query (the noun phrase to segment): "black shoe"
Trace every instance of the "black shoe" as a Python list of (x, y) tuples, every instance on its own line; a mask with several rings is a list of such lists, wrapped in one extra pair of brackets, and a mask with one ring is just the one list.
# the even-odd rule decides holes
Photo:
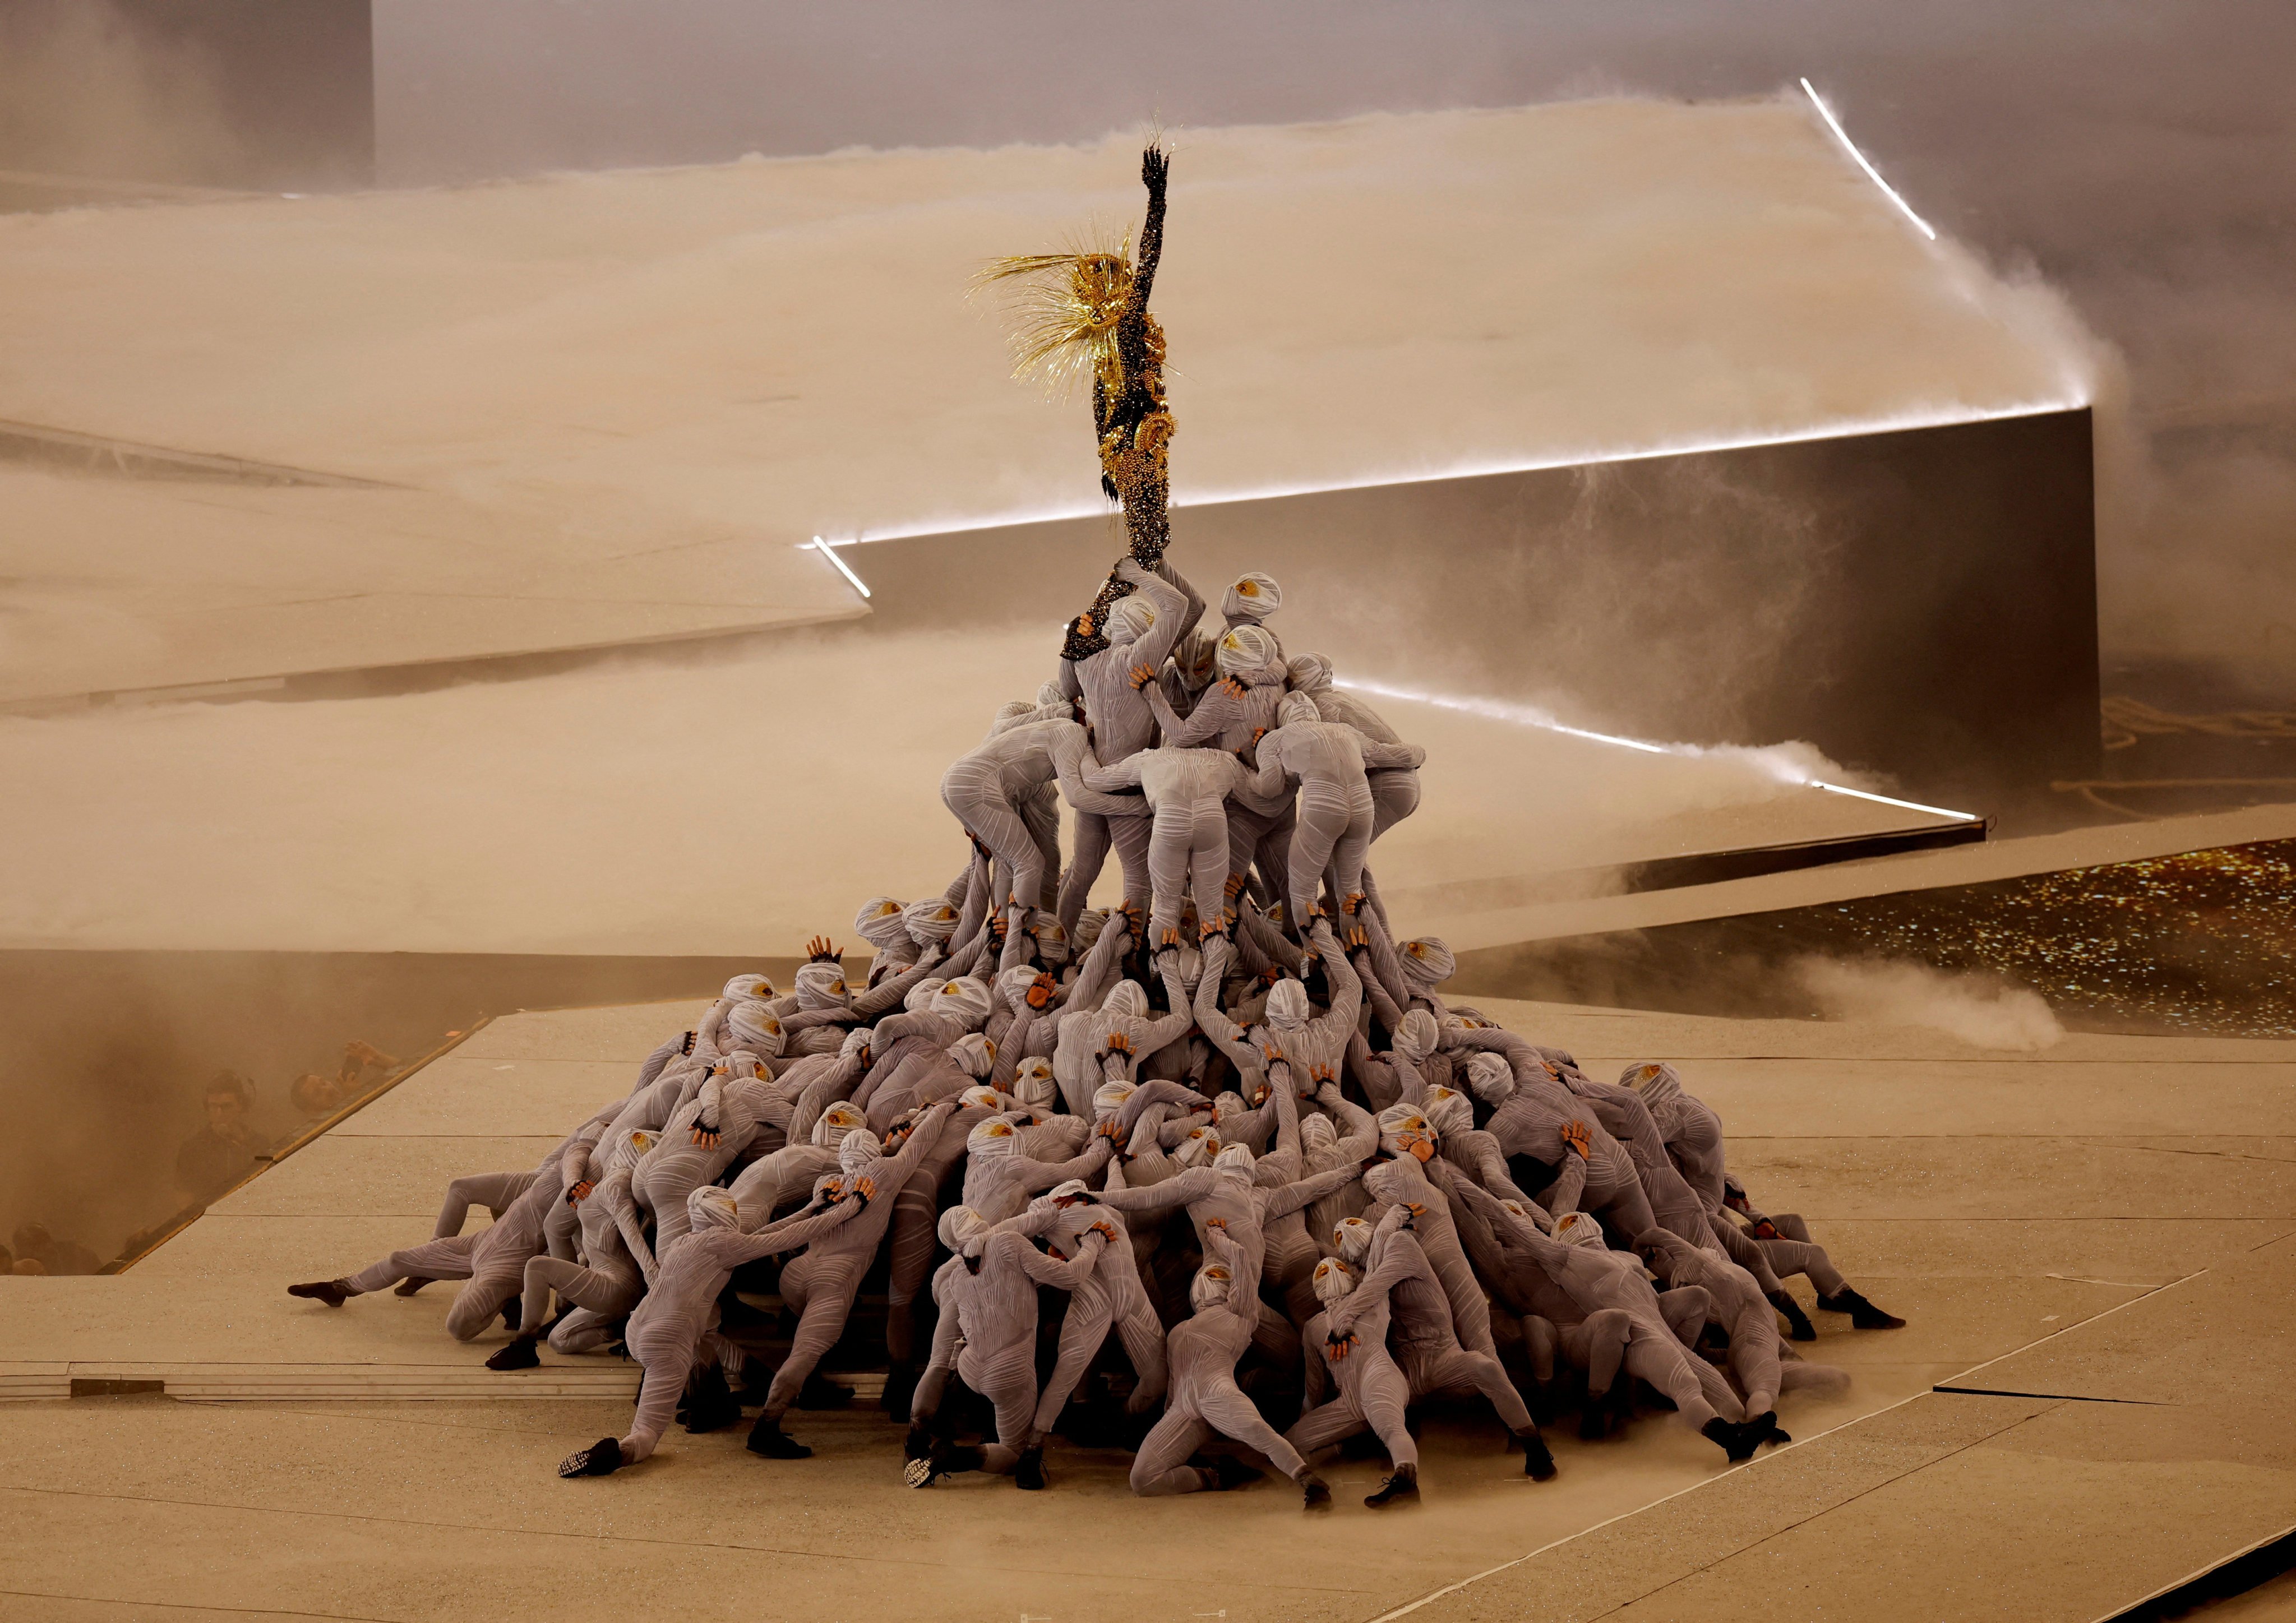
[(596, 1443), (567, 1457), (557, 1469), (561, 1478), (572, 1478), (610, 1475), (623, 1463), (619, 1439), (610, 1437), (602, 1439)]
[(937, 1444), (931, 1455), (923, 1459), (909, 1461), (905, 1466), (904, 1478), (909, 1487), (918, 1489), (929, 1486), (940, 1476), (980, 1469), (983, 1463), (982, 1451), (977, 1447), (957, 1447)]
[(1847, 1312), (1851, 1316), (1853, 1327), (1861, 1330), (1895, 1329), (1903, 1327), (1906, 1322), (1876, 1307), (1854, 1289), (1846, 1286), (1840, 1293), (1833, 1297), (1820, 1296), (1816, 1303), (1822, 1309), (1836, 1312)]
[(1402, 1498), (1416, 1498), (1420, 1491), (1415, 1464), (1398, 1465), (1379, 1489), (1365, 1497), (1364, 1503), (1369, 1508), (1380, 1508)]
[(533, 1339), (520, 1337), (496, 1351), (486, 1360), (486, 1366), (491, 1370), (508, 1371), (537, 1367), (541, 1363)]
[(1787, 1321), (1791, 1340), (1801, 1342), (1814, 1341), (1816, 1338), (1815, 1328), (1797, 1301), (1791, 1294), (1782, 1290), (1768, 1295), (1767, 1299), (1775, 1310)]
[(799, 1459), (810, 1457), (813, 1452), (809, 1447), (789, 1438), (775, 1421), (761, 1414), (749, 1434), (745, 1447), (751, 1452), (766, 1457), (780, 1459)]
[(1516, 1435), (1516, 1439), (1522, 1446), (1525, 1455), (1525, 1474), (1537, 1481), (1553, 1480), (1558, 1473), (1550, 1451), (1535, 1426)]
[(712, 1363), (704, 1366), (686, 1390), (679, 1416), (689, 1433), (701, 1434), (720, 1430), (737, 1422), (740, 1418), (740, 1405), (732, 1391), (720, 1365)]
[(1037, 1446), (1021, 1451), (1015, 1463), (1013, 1473), (1015, 1487), (1025, 1490), (1042, 1490), (1046, 1486), (1042, 1446)]
[(1779, 1427), (1775, 1412), (1769, 1411), (1747, 1422), (1747, 1429), (1759, 1437), (1760, 1440), (1776, 1444), (1791, 1443), (1792, 1438)]
[(332, 1307), (340, 1307), (354, 1293), (348, 1289), (342, 1279), (290, 1284), (286, 1292), (291, 1297), (318, 1300)]
[(1303, 1493), (1303, 1509), (1309, 1511), (1329, 1510), (1332, 1505), (1331, 1489), (1313, 1471), (1305, 1471), (1296, 1480)]
[(393, 1289), (393, 1294), (404, 1298), (410, 1298), (435, 1281), (426, 1277), (415, 1276), (402, 1280)]
[(1259, 1480), (1263, 1473), (1233, 1456), (1223, 1455), (1210, 1457), (1207, 1466), (1215, 1477), (1218, 1491), (1230, 1491)]
[(501, 1317), (504, 1327), (514, 1334), (521, 1329), (522, 1319), (522, 1302), (521, 1298), (513, 1296), (504, 1304), (501, 1309)]
[(1740, 1463), (1751, 1459), (1766, 1434), (1755, 1429), (1725, 1421), (1717, 1416), (1702, 1429), (1702, 1435), (1723, 1448), (1732, 1464)]

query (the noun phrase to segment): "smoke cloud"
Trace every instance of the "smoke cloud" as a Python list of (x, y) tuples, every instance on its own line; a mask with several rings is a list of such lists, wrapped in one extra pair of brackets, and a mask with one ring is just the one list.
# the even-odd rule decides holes
[(1810, 955), (1795, 963), (1794, 976), (1830, 1019), (1926, 1028), (1942, 1031), (1980, 1049), (2035, 1053), (2054, 1045), (2065, 1032), (2039, 993), (1971, 976), (1952, 974), (1912, 961), (1849, 961)]

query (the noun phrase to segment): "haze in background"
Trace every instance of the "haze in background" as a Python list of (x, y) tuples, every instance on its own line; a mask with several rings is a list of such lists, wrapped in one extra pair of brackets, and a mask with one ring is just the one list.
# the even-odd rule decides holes
[(1151, 9), (1096, 0), (811, 5), (780, 0), (376, 0), (378, 144), (385, 184), (430, 184), (569, 168), (701, 161), (840, 148), (1084, 139), (1160, 119), (1175, 127), (1337, 118), (1365, 111), (1502, 105), (1620, 90), (1700, 98), (1767, 94), (1805, 74), (1827, 93), (1866, 152), (1932, 223), (2005, 266), (2037, 269), (2128, 358), (2137, 455), (2113, 459), (2102, 588), (2106, 664), (2200, 660), (2267, 699), (2296, 695), (2296, 316), (2286, 266), (2296, 260), (2296, 105), (2285, 69), (2296, 56), (2296, 11), (2275, 0), (1944, 0), (1915, 7), (1866, 0), (1704, 0), (1659, 6), (1603, 0), (1458, 0), (1443, 4), (1169, 0)]

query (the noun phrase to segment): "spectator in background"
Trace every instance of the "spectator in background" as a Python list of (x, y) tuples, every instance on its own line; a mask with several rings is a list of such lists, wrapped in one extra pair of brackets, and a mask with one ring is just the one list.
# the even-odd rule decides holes
[(11, 1248), (0, 1248), (0, 1255), (12, 1249), (15, 1258), (7, 1270), (17, 1274), (87, 1275), (95, 1273), (102, 1262), (90, 1250), (74, 1242), (56, 1240), (44, 1224), (35, 1220), (20, 1225), (13, 1233)]
[(360, 1039), (347, 1044), (338, 1076), (332, 1079), (315, 1072), (306, 1072), (291, 1086), (290, 1101), (301, 1115), (310, 1120), (324, 1119), (372, 1089), (398, 1065), (397, 1059)]
[(204, 1093), (205, 1124), (179, 1148), (176, 1162), (176, 1192), (186, 1206), (203, 1206), (227, 1191), (253, 1168), (260, 1143), (250, 1120), (253, 1102), (253, 1084), (247, 1078), (225, 1070), (210, 1079)]

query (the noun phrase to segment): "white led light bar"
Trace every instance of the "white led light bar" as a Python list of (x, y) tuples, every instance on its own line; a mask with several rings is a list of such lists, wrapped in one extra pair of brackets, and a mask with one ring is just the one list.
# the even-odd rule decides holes
[(1641, 752), (1694, 758), (1724, 753), (1754, 765), (1779, 782), (1890, 806), (1955, 821), (1977, 822), (1976, 814), (1925, 805), (1835, 784), (1808, 775), (1775, 751), (1742, 748), (1715, 750), (1691, 744), (1652, 742), (1572, 726), (1538, 708), (1494, 700), (1427, 693), (1357, 679), (1335, 680), (1335, 686), (1487, 717)]
[(1800, 79), (1800, 86), (1847, 152), (1894, 204), (1929, 240), (1935, 241), (1938, 234), (1935, 229), (1918, 215), (1898, 192), (1889, 184), (1849, 138), (1840, 121), (1805, 77)]
[[(1214, 487), (1174, 492), (1170, 504), (1177, 508), (1283, 498), (1293, 496), (1823, 441), (1874, 434), (1999, 421), (2075, 409), (2087, 403), (2076, 393), (2059, 399), (2030, 401), (2003, 408), (1916, 410), (1866, 419), (1847, 419), (1800, 430), (1775, 430), (1667, 441), (1633, 448), (1584, 447), (1535, 455), (1472, 459), (1435, 466), (1382, 471), (1337, 480), (1224, 488)], [(1065, 504), (939, 519), (898, 522), (868, 529), (836, 545), (841, 546), (1112, 515), (1115, 510), (1105, 504)]]
[(851, 545), (851, 543), (832, 543), (817, 536), (804, 546), (816, 551), (825, 557), (865, 601), (872, 596), (871, 589), (838, 554), (836, 549), (838, 545)]

